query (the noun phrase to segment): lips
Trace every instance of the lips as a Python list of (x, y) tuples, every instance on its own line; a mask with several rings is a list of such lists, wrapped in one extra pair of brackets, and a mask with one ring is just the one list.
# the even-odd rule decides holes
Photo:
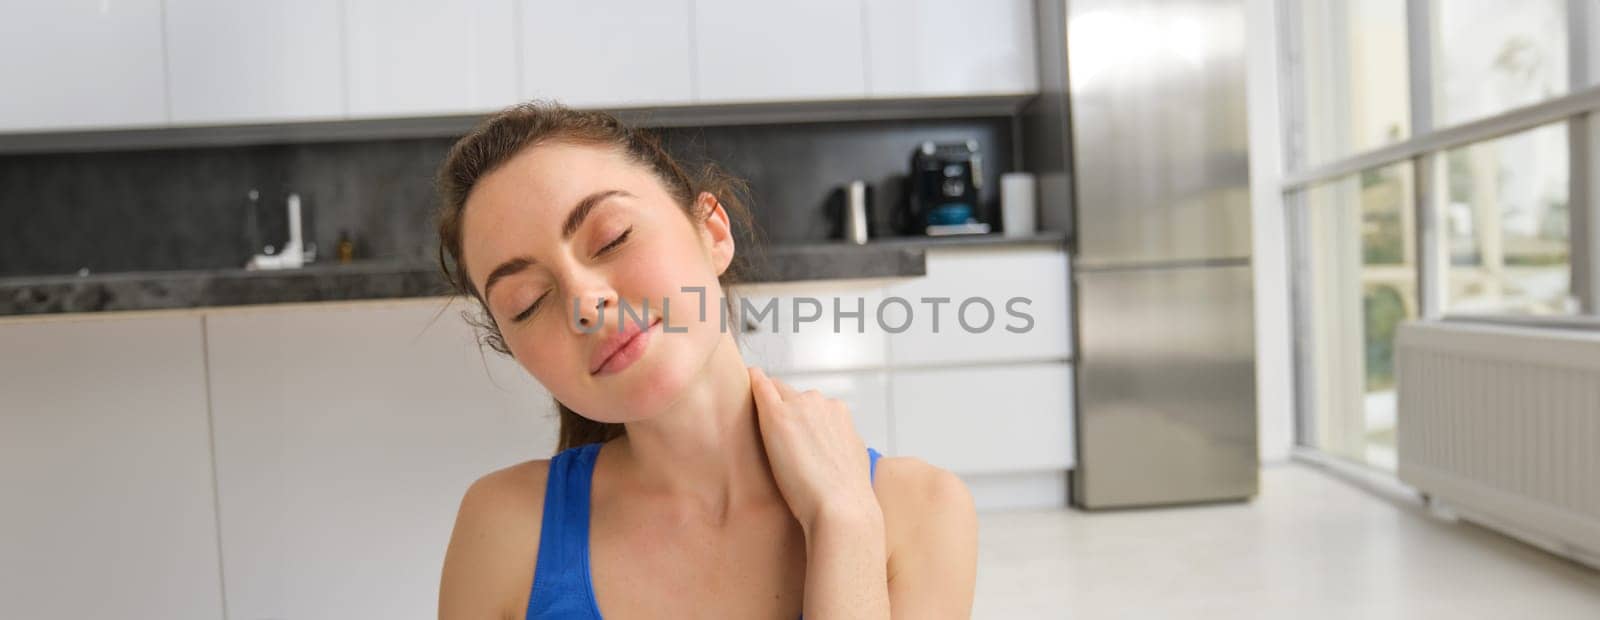
[(633, 320), (618, 320), (621, 324), (619, 330), (608, 335), (594, 351), (590, 358), (589, 371), (591, 375), (596, 375), (607, 369), (607, 364), (615, 357), (626, 349), (630, 349), (635, 340), (642, 337), (649, 338), (645, 332), (655, 327), (661, 321), (658, 316), (647, 328), (643, 329)]

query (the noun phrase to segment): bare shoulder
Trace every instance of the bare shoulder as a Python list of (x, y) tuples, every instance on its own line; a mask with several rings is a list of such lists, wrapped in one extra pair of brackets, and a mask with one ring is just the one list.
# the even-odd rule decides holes
[(458, 618), (520, 618), (533, 580), (534, 559), (537, 554), (549, 460), (541, 459), (516, 464), (485, 474), (467, 488), (461, 500), (442, 570), (439, 600), (439, 617), (443, 620)]
[(918, 508), (928, 508), (925, 502), (948, 502), (952, 500), (971, 499), (961, 477), (916, 457), (880, 457), (872, 485), (877, 489), (878, 500), (889, 500), (896, 503), (911, 502)]
[(910, 542), (916, 538), (932, 534), (929, 526), (954, 527), (976, 526), (975, 509), (970, 492), (965, 484), (957, 475), (915, 457), (881, 457), (878, 462), (874, 485), (888, 530), (891, 555), (896, 551), (896, 542)]
[(978, 535), (978, 522), (973, 498), (965, 483), (955, 474), (914, 457), (884, 457), (879, 460), (874, 485), (884, 517), (891, 605), (897, 616), (924, 618), (968, 617), (975, 592)]

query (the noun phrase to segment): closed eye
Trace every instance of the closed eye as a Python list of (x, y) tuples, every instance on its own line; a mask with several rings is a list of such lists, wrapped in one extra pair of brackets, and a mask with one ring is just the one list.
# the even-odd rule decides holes
[[(597, 257), (610, 251), (625, 241), (631, 234), (633, 228), (629, 227), (615, 239), (604, 246), (593, 255)], [(512, 318), (514, 322), (521, 322), (527, 319), (539, 306), (544, 299), (549, 293), (547, 292), (538, 298), (524, 310)]]
[(544, 298), (548, 296), (549, 292), (547, 292), (538, 298), (524, 310), (513, 318), (513, 322), (520, 322), (525, 320), (540, 304)]
[[(528, 316), (533, 315), (534, 310), (538, 310), (540, 304), (544, 301), (544, 297), (550, 297), (549, 291), (533, 301), (533, 304), (528, 304), (528, 308), (517, 314), (517, 316), (512, 316), (512, 320), (516, 323), (522, 323), (522, 321), (528, 320)], [(627, 230), (622, 230), (621, 235), (616, 235), (616, 238), (595, 252), (595, 256), (609, 252), (624, 241), (627, 241), (627, 236), (634, 231), (634, 227), (627, 227)]]
[(632, 232), (633, 228), (629, 227), (615, 239), (604, 246), (593, 255), (597, 257), (611, 250), (626, 240)]

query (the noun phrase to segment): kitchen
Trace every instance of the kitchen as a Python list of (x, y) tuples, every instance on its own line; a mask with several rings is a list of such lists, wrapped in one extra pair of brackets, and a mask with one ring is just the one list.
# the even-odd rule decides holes
[[(756, 228), (741, 233), (759, 268), (734, 289), (742, 300), (779, 309), (769, 330), (742, 324), (744, 358), (799, 389), (815, 389), (846, 402), (862, 441), (887, 456), (911, 455), (961, 476), (979, 512), (981, 537), (974, 617), (1112, 616), (1109, 598), (1074, 603), (1098, 562), (1134, 572), (1170, 541), (1153, 537), (1128, 560), (1050, 551), (1207, 522), (1235, 509), (1241, 517), (1317, 488), (1346, 494), (1345, 482), (1289, 458), (1295, 447), (1289, 310), (1284, 231), (1263, 232), (1257, 189), (1261, 100), (1255, 43), (1240, 35), (1272, 14), (1269, 2), (1144, 3), (1145, 19), (1206, 29), (1139, 61), (1164, 80), (1141, 80), (1074, 46), (1118, 46), (1107, 2), (828, 0), (791, 6), (723, 0), (555, 2), (500, 0), (458, 2), (105, 0), (0, 6), (0, 51), (37, 60), (0, 69), (26, 96), (0, 96), (0, 231), (0, 461), (20, 502), (0, 515), (0, 614), (8, 617), (317, 618), (432, 616), (438, 603), (439, 569), (463, 490), (485, 472), (555, 452), (557, 403), (516, 361), (488, 350), (476, 301), (452, 295), (440, 272), (434, 175), (452, 144), (488, 114), (525, 100), (550, 99), (652, 129), (675, 158), (720, 166), (745, 181)], [(1518, 578), (1600, 584), (1592, 576), (1513, 557)], [(1556, 609), (1594, 609), (1581, 586), (1556, 593)], [(1009, 330), (1008, 300), (1026, 298), (1027, 329)], [(839, 302), (866, 310), (838, 327)], [(1316, 557), (1319, 577), (1344, 560)], [(1265, 612), (1248, 596), (1230, 604)]]

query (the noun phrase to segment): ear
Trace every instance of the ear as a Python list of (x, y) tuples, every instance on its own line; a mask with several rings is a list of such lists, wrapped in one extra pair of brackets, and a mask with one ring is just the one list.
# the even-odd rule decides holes
[(697, 196), (694, 210), (699, 216), (697, 224), (706, 252), (719, 276), (723, 274), (731, 263), (735, 253), (735, 244), (730, 220), (725, 209), (716, 196), (708, 192), (702, 192)]

